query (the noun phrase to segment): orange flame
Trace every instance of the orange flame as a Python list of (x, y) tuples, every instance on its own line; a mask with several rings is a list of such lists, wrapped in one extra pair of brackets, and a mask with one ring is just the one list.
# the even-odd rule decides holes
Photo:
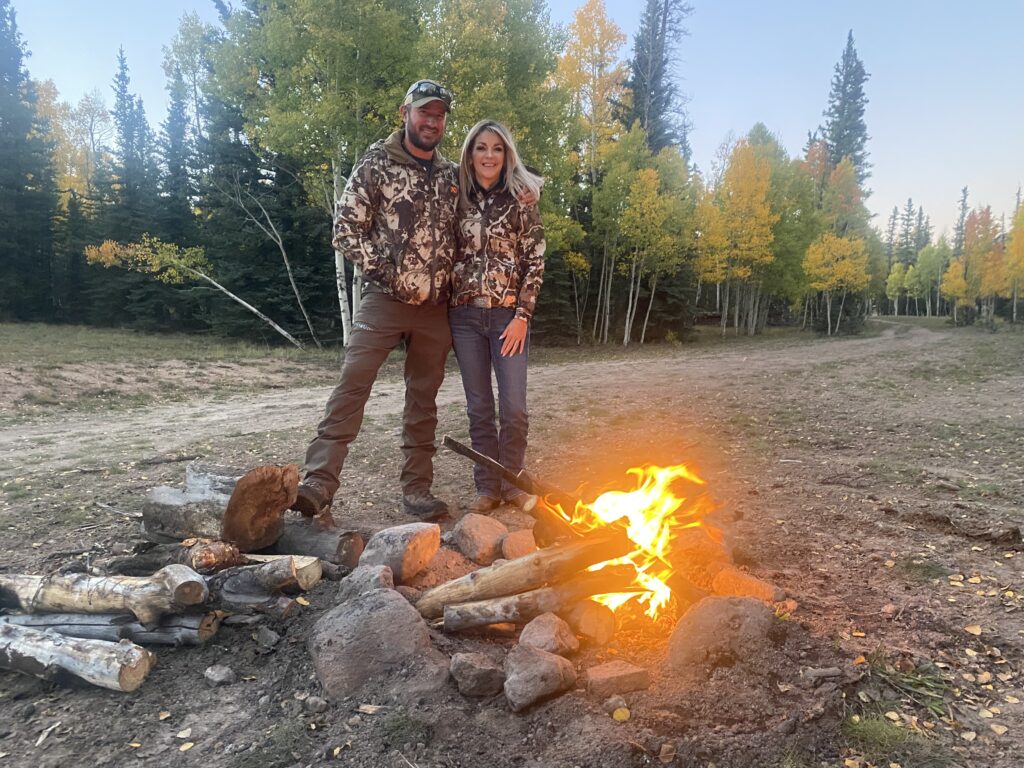
[(607, 491), (588, 504), (578, 503), (570, 524), (578, 530), (587, 531), (610, 525), (624, 525), (627, 535), (637, 548), (624, 557), (592, 566), (590, 570), (597, 570), (612, 565), (631, 564), (636, 571), (631, 591), (593, 596), (594, 600), (615, 610), (634, 599), (646, 606), (645, 613), (655, 619), (671, 599), (670, 581), (675, 569), (671, 562), (671, 544), (679, 530), (701, 525), (702, 518), (712, 507), (704, 492), (698, 492), (694, 497), (678, 496), (672, 490), (673, 484), (680, 480), (702, 487), (705, 482), (683, 464), (667, 467), (650, 466), (628, 470), (628, 474), (637, 477), (637, 487), (631, 491)]

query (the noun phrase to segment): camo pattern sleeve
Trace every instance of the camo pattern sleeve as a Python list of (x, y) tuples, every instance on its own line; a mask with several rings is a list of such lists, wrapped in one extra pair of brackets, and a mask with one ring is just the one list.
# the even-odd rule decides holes
[(334, 225), (333, 246), (347, 259), (362, 269), (363, 274), (388, 292), (392, 292), (397, 276), (397, 264), (393, 255), (382, 251), (380, 239), (370, 237), (381, 202), (380, 171), (386, 157), (377, 144), (368, 150), (353, 169), (337, 205)]
[(537, 204), (526, 206), (520, 204), (520, 221), (521, 229), (518, 240), (520, 282), (516, 308), (516, 317), (529, 321), (533, 316), (537, 300), (543, 280), (546, 243), (543, 226)]

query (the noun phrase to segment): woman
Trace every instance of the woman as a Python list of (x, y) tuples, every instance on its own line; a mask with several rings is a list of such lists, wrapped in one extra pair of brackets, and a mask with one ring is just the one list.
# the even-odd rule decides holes
[[(462, 147), (460, 171), (459, 240), (454, 268), (449, 323), (466, 396), (472, 447), (516, 473), (523, 468), (527, 443), (528, 419), (526, 393), (529, 328), (544, 273), (545, 236), (536, 204), (524, 205), (521, 199), (539, 200), (542, 180), (524, 167), (507, 128), (487, 119), (472, 127)], [(470, 511), (486, 513), (504, 501), (524, 508), (533, 498), (478, 464), (473, 470), (477, 496)], [(491, 382), (492, 369), (497, 380), (499, 427), (495, 423), (495, 405)]]

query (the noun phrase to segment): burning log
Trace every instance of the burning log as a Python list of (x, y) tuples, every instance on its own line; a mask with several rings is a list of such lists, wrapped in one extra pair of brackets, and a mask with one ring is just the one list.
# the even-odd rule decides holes
[(465, 603), (444, 605), (444, 631), (450, 632), (503, 622), (524, 623), (546, 612), (562, 612), (582, 599), (597, 594), (626, 592), (636, 588), (630, 587), (635, 572), (632, 566), (611, 566), (597, 571), (584, 573), (570, 581), (517, 594)]
[(0, 616), (0, 625), (9, 624), (43, 631), (52, 630), (64, 636), (113, 642), (125, 639), (138, 644), (183, 645), (201, 645), (215, 635), (219, 627), (221, 617), (215, 612), (201, 614), (173, 615), (163, 616), (155, 627), (148, 629), (128, 614), (24, 614)]
[(162, 615), (181, 611), (185, 607), (202, 603), (207, 597), (207, 588), (203, 577), (184, 565), (168, 565), (149, 577), (130, 577), (126, 576), (94, 577), (79, 573), (66, 575), (36, 576), (18, 574), (0, 575), (0, 607), (18, 609), (25, 612), (116, 613), (130, 612), (147, 626), (155, 626)]
[[(427, 591), (415, 605), (424, 618), (435, 618), (441, 616), (446, 605), (517, 594), (540, 587), (550, 582), (562, 581), (588, 566), (626, 555), (634, 548), (633, 543), (619, 529), (598, 530), (586, 537), (540, 550), (518, 559), (480, 569)], [(498, 618), (489, 623), (501, 622)]]
[(8, 624), (0, 626), (0, 667), (44, 679), (51, 679), (63, 671), (106, 689), (129, 692), (138, 689), (156, 660), (152, 653), (126, 640), (113, 643), (104, 641), (65, 637), (55, 632)]
[[(312, 558), (304, 560), (293, 557), (281, 557), (259, 564), (232, 568), (221, 571), (207, 578), (210, 596), (208, 605), (233, 613), (265, 613), (279, 617), (287, 616), (294, 609), (295, 601), (283, 595), (284, 591), (307, 590), (319, 581), (321, 574), (318, 561)], [(314, 567), (308, 561), (316, 563)]]
[(174, 564), (185, 565), (200, 573), (208, 573), (243, 564), (245, 559), (236, 546), (229, 542), (200, 539), (189, 539), (175, 544), (142, 544), (143, 550), (131, 556), (113, 558), (100, 564), (105, 573), (135, 576), (149, 575), (167, 565)]

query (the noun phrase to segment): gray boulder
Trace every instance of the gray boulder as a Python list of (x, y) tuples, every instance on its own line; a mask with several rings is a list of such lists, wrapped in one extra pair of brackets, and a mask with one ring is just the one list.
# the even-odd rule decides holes
[(501, 542), (509, 533), (508, 529), (503, 523), (490, 517), (474, 513), (468, 513), (461, 518), (455, 528), (453, 539), (459, 550), (467, 557), (482, 565), (488, 565), (501, 556)]
[(669, 666), (676, 671), (684, 671), (705, 666), (729, 665), (749, 659), (763, 658), (765, 651), (779, 645), (784, 636), (785, 628), (768, 606), (754, 598), (734, 597), (706, 597), (690, 608), (677, 623), (670, 639), (668, 655)]
[(520, 634), (519, 643), (562, 656), (575, 652), (579, 649), (579, 641), (568, 624), (562, 619), (553, 613), (545, 613), (528, 622)]
[(440, 547), (440, 529), (437, 524), (427, 523), (411, 523), (382, 530), (373, 535), (367, 544), (359, 560), (359, 565), (385, 565), (391, 568), (395, 584), (404, 584), (421, 572)]
[(392, 691), (397, 699), (412, 697), (444, 685), (448, 675), (448, 659), (433, 647), (426, 624), (416, 609), (403, 597), (387, 585), (390, 580), (390, 569), (383, 566), (359, 568), (341, 583), (338, 605), (323, 615), (313, 627), (308, 643), (316, 674), (329, 699), (336, 700), (355, 695), (365, 684), (373, 682), (376, 687), (394, 680)]
[(459, 691), (462, 695), (472, 697), (483, 697), (492, 696), (502, 691), (505, 675), (501, 665), (483, 653), (456, 653), (451, 657), (450, 672), (457, 685)]
[(528, 646), (519, 645), (511, 650), (506, 658), (504, 691), (513, 711), (519, 712), (538, 702), (572, 688), (576, 682), (576, 672), (572, 663), (557, 655)]

